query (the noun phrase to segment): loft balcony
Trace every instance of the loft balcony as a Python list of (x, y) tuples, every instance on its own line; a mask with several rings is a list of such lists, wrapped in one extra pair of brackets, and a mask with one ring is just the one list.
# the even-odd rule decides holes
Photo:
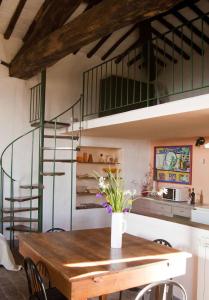
[(89, 129), (95, 127), (131, 122), (178, 113), (184, 113), (195, 110), (208, 109), (208, 104), (207, 95), (209, 91), (209, 79), (208, 56), (209, 37), (208, 13), (171, 29), (163, 34), (155, 28), (151, 26), (152, 38), (153, 39), (139, 46), (139, 41), (133, 44), (119, 56), (110, 59), (84, 72), (83, 77), (83, 129)]

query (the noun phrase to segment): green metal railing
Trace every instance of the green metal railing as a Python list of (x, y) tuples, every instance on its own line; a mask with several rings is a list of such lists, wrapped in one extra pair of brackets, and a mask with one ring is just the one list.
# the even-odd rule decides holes
[(123, 53), (119, 56), (112, 58), (84, 72), (83, 77), (83, 89), (84, 101), (83, 112), (84, 118), (98, 117), (143, 107), (147, 107), (174, 100), (192, 95), (190, 92), (208, 87), (209, 83), (208, 52), (209, 39), (208, 20), (209, 13), (194, 19), (174, 28), (173, 25), (164, 19), (162, 19), (162, 24), (169, 30), (162, 34), (153, 27), (151, 29), (153, 38), (152, 40), (140, 45), (136, 42), (131, 45), (128, 50)]
[(41, 92), (42, 90), (41, 83), (38, 84), (34, 86), (30, 89), (30, 123), (31, 123), (35, 122), (40, 121), (40, 117), (41, 99)]
[[(12, 229), (16, 223), (14, 210), (15, 206), (14, 201), (10, 201), (10, 205), (7, 205), (5, 198), (9, 198), (13, 200), (15, 196), (15, 186), (23, 175), (28, 174), (28, 183), (31, 187), (35, 184), (38, 184), (38, 226), (36, 226), (36, 231), (42, 231), (43, 221), (43, 184), (44, 162), (44, 154), (45, 128), (46, 120), (44, 119), (45, 113), (45, 97), (46, 73), (42, 71), (41, 83), (30, 90), (39, 90), (39, 98), (37, 102), (39, 105), (39, 126), (22, 135), (14, 140), (5, 148), (0, 157), (0, 231), (3, 233), (5, 229), (4, 223), (8, 223), (8, 218), (5, 222), (5, 213), (2, 212), (4, 208), (10, 209), (6, 216), (9, 216), (10, 239), (11, 243), (14, 241), (14, 231)], [(71, 127), (71, 147), (69, 157), (74, 162), (75, 141), (74, 136), (77, 135), (80, 144), (81, 141), (81, 123), (83, 118), (82, 113), (83, 98), (81, 96), (73, 105), (52, 119), (46, 122), (50, 124), (54, 136), (52, 140), (53, 146), (52, 172), (56, 173), (56, 146), (57, 144), (58, 126), (64, 117), (65, 123), (68, 119)], [(28, 216), (29, 220), (29, 231), (33, 230), (35, 226), (33, 226), (33, 217), (35, 213), (33, 209), (37, 206), (37, 202), (34, 202), (33, 198), (34, 196), (32, 187), (29, 194), (29, 212)], [(56, 178), (57, 177), (53, 176), (52, 191), (52, 212), (51, 227), (55, 227), (55, 200)], [(73, 167), (71, 164), (71, 193), (69, 203), (70, 210), (69, 217), (70, 227), (72, 230), (72, 218), (73, 178)], [(28, 170), (24, 170), (24, 174), (21, 173), (21, 165), (28, 166)], [(74, 124), (75, 120), (77, 124), (77, 130), (74, 130)], [(32, 95), (32, 104), (34, 99)]]

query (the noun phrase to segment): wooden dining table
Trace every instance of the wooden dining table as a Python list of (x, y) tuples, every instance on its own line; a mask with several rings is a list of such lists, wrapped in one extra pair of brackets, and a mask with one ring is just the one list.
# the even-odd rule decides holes
[(44, 263), (47, 267), (52, 285), (61, 291), (68, 299), (75, 300), (83, 300), (98, 296), (104, 300), (108, 294), (157, 281), (176, 277), (186, 273), (186, 259), (192, 256), (186, 252), (160, 245), (151, 241), (125, 233), (123, 237), (122, 249), (111, 249), (110, 244), (110, 228), (95, 229), (78, 230), (67, 232), (37, 233), (25, 233), (19, 235), (19, 250), (23, 257), (30, 257), (36, 263), (40, 261)]

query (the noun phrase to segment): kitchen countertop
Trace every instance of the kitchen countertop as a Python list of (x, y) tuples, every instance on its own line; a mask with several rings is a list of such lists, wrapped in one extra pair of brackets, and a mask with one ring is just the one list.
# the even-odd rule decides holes
[(142, 213), (136, 212), (133, 210), (131, 210), (131, 214), (132, 213), (149, 217), (163, 220), (167, 221), (184, 225), (196, 228), (207, 230), (209, 230), (209, 225), (201, 224), (202, 223), (192, 222), (189, 218), (178, 216), (169, 217), (167, 216), (154, 214), (152, 213)]
[(141, 199), (147, 200), (150, 201), (159, 203), (168, 204), (174, 206), (179, 206), (179, 205), (183, 207), (192, 208), (204, 208), (209, 209), (209, 205), (204, 204), (202, 205), (198, 203), (193, 205), (187, 203), (187, 201), (183, 202), (174, 201), (170, 200), (166, 200), (161, 198), (150, 197), (138, 196), (137, 195), (136, 200)]

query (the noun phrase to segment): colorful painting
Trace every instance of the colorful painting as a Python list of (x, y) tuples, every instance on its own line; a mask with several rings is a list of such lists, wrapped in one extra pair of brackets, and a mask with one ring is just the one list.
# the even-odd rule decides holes
[(154, 180), (161, 182), (166, 182), (184, 184), (191, 184), (192, 174), (192, 146), (188, 145), (186, 146), (169, 146), (155, 147), (154, 175)]

